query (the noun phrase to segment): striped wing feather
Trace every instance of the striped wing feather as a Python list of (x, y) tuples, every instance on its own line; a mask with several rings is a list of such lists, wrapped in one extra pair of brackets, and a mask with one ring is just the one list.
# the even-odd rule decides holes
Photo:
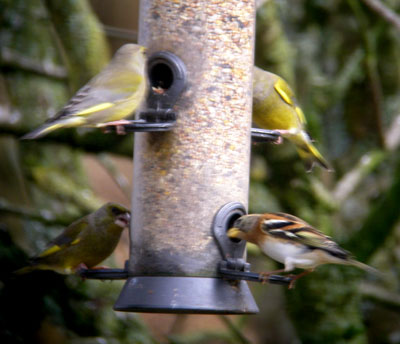
[(296, 243), (304, 245), (311, 249), (321, 249), (341, 258), (346, 258), (349, 256), (348, 252), (339, 247), (339, 245), (332, 241), (330, 237), (322, 233), (308, 224), (308, 223), (292, 215), (281, 213), (264, 214), (264, 219), (262, 223), (262, 230), (268, 234), (275, 237), (292, 241)]

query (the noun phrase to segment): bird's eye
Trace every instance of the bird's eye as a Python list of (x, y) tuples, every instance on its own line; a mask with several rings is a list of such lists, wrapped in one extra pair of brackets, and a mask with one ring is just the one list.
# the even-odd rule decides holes
[(121, 210), (115, 207), (113, 207), (112, 206), (111, 211), (113, 214), (113, 215), (117, 215), (121, 214)]

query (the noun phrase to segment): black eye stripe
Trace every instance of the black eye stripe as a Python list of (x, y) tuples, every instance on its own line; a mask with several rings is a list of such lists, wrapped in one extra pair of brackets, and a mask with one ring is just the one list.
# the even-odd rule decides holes
[(262, 229), (267, 231), (269, 230), (276, 229), (280, 229), (289, 226), (294, 225), (295, 223), (291, 221), (279, 220), (272, 219), (270, 220), (264, 220), (262, 223)]

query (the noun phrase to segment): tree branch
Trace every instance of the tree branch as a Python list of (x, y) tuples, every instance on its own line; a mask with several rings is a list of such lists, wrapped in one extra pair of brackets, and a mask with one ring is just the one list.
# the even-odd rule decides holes
[(4, 67), (8, 67), (15, 68), (35, 73), (49, 77), (63, 80), (67, 79), (67, 72), (65, 68), (61, 66), (58, 66), (49, 61), (38, 61), (31, 58), (11, 49), (7, 47), (2, 47), (0, 53), (1, 65)]
[(46, 211), (46, 214), (38, 212), (34, 210), (27, 207), (14, 205), (10, 203), (6, 200), (4, 198), (0, 198), (0, 214), (2, 213), (12, 215), (16, 215), (19, 217), (25, 218), (43, 223), (47, 225), (56, 225), (67, 226), (77, 219), (75, 218), (71, 218), (67, 216), (57, 216), (54, 214)]
[(400, 298), (399, 294), (387, 290), (379, 286), (369, 283), (363, 283), (359, 284), (359, 290), (363, 297), (371, 299), (376, 301), (396, 310), (400, 310)]
[(350, 251), (361, 261), (365, 262), (380, 248), (385, 241), (391, 234), (395, 228), (395, 224), (399, 221), (400, 215), (400, 161), (397, 161), (397, 165), (394, 173), (393, 180), (390, 187), (376, 204), (372, 206), (372, 208), (360, 229), (351, 236), (343, 246)]
[[(131, 134), (127, 134), (126, 136), (122, 137), (115, 134), (103, 134), (99, 131), (95, 130), (84, 135), (77, 135), (73, 129), (66, 129), (64, 132), (54, 133), (35, 141), (40, 144), (45, 143), (64, 144), (73, 148), (77, 148), (85, 151), (91, 153), (110, 152), (119, 155), (132, 157), (133, 153), (133, 146)], [(0, 126), (0, 135), (6, 134), (15, 136), (18, 138), (27, 132), (23, 131), (18, 128), (4, 127)], [(21, 145), (28, 144), (28, 141), (20, 141)]]
[(400, 17), (393, 11), (384, 5), (381, 1), (377, 0), (363, 0), (364, 3), (371, 9), (392, 25), (399, 31), (400, 31)]

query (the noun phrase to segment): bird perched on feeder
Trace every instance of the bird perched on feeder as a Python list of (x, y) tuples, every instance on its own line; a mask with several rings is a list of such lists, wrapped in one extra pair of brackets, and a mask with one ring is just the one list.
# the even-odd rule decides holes
[(129, 210), (119, 204), (110, 202), (86, 216), (74, 222), (65, 229), (60, 235), (50, 242), (49, 247), (37, 256), (30, 259), (29, 266), (20, 269), (15, 272), (17, 274), (22, 274), (36, 270), (51, 270), (65, 274), (69, 274), (80, 268), (92, 268), (107, 258), (114, 250), (120, 238), (123, 229), (129, 225), (130, 221), (130, 214)]
[(328, 164), (313, 144), (309, 134), (305, 131), (306, 119), (304, 113), (298, 105), (296, 101), (294, 93), (288, 84), (282, 78), (277, 75), (254, 66), (253, 77), (253, 122), (262, 129), (266, 129), (278, 131), (281, 135), (294, 143), (299, 155), (303, 160), (306, 167), (307, 171), (311, 171), (315, 163), (326, 169), (331, 170)]
[(307, 270), (293, 277), (289, 287), (292, 288), (297, 279), (311, 272), (320, 265), (327, 264), (337, 264), (354, 266), (372, 273), (377, 274), (377, 270), (352, 258), (349, 252), (343, 249), (329, 237), (325, 235), (301, 219), (291, 215), (283, 213), (266, 213), (264, 214), (257, 214), (245, 215), (236, 220), (232, 227), (226, 234), (231, 238), (242, 239), (255, 244), (259, 247), (264, 254), (279, 262), (284, 264), (284, 269), (282, 269), (261, 274), (264, 281), (270, 274), (282, 272), (289, 272), (297, 268)]
[(145, 51), (145, 47), (134, 44), (127, 44), (120, 47), (110, 62), (101, 72), (94, 77), (73, 96), (64, 108), (38, 128), (22, 137), (21, 139), (34, 139), (39, 138), (59, 128), (76, 127), (102, 127), (110, 125), (117, 126), (117, 132), (121, 125), (127, 123), (123, 119), (129, 116), (137, 109), (144, 98), (146, 93), (145, 67), (146, 63)]

